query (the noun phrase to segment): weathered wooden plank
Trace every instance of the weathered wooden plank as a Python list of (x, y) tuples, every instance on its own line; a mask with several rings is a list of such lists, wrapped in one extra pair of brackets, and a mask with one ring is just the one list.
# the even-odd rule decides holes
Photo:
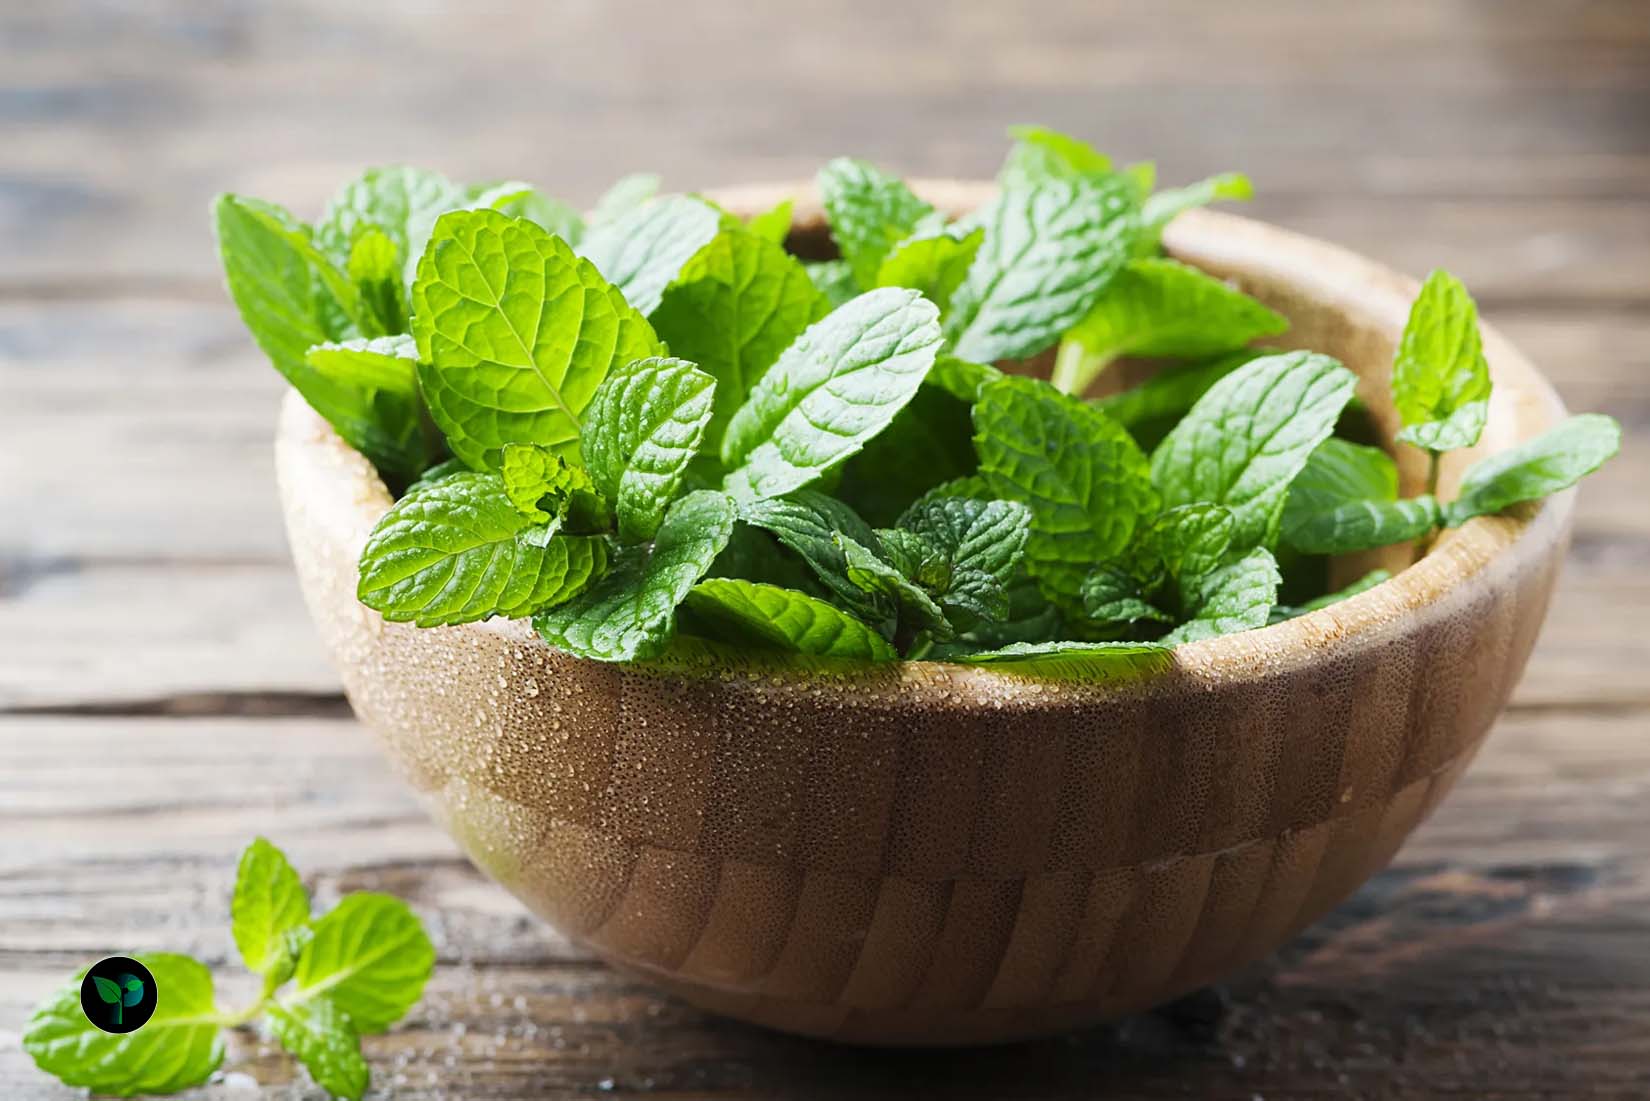
[[(715, 1021), (588, 960), (461, 861), (352, 723), (315, 721), (0, 720), (0, 1096), (56, 1098), (74, 1094), (46, 1087), (14, 1045), (29, 1005), (78, 964), (99, 953), (167, 947), (197, 953), (217, 968), (231, 1002), (251, 993), (236, 971), (225, 915), (235, 851), (256, 832), (270, 836), (291, 853), (320, 899), (368, 886), (405, 896), (427, 920), (440, 948), (437, 972), (424, 1002), (396, 1032), (367, 1041), (377, 1080), (400, 1099), (668, 1092), (700, 1097), (897, 1096), (913, 1081), (957, 1097), (1209, 1097), (1634, 1095), (1650, 1084), (1641, 1054), (1650, 997), (1650, 820), (1637, 811), (1650, 795), (1650, 750), (1639, 715), (1523, 717), (1503, 721), (1461, 786), (1386, 872), (1314, 929), (1234, 982), (1229, 1012), (1207, 1003), (1044, 1044), (945, 1054), (854, 1053)], [(232, 1045), (231, 1084), (285, 1085), (293, 1068), (252, 1036)]]
[(84, 293), (88, 287), (215, 280), (203, 208), (215, 190), (247, 190), (312, 213), (332, 186), (365, 163), (412, 159), (470, 177), (525, 176), (583, 202), (620, 171), (652, 167), (682, 188), (810, 173), (824, 156), (854, 151), (913, 173), (989, 175), (1002, 153), (1002, 127), (1034, 118), (1090, 135), (1123, 157), (1157, 157), (1168, 181), (1239, 166), (1257, 177), (1262, 215), (1332, 236), (1413, 270), (1449, 262), (1487, 295), (1650, 297), (1644, 198), (1650, 191), (1650, 137), (1637, 123), (1650, 99), (1642, 13), (1630, 0), (1584, 4), (1464, 2), (1329, 6), (1296, 0), (1214, 14), (1190, 0), (1150, 8), (1075, 0), (1039, 5), (1037, 17), (1007, 22), (996, 5), (963, 5), (936, 19), (870, 0), (839, 4), (831, 18), (798, 22), (783, 10), (722, 0), (687, 6), (649, 2), (616, 19), (605, 7), (512, 12), (506, 35), (465, 7), (299, 4), (260, 9), (166, 1), (123, 12), (84, 0), (38, 9), (15, 5), (0, 17), (13, 112), (0, 118), (9, 217), (0, 220), (7, 289)]

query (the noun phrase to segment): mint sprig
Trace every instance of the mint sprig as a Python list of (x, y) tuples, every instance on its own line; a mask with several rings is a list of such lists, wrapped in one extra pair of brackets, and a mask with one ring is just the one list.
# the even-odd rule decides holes
[(309, 899), (296, 872), (278, 849), (260, 837), (241, 854), (231, 907), (233, 936), (248, 967), (264, 979), (256, 1002), (235, 1011), (217, 1006), (210, 969), (188, 956), (158, 952), (135, 956), (154, 976), (157, 1000), (153, 1016), (138, 1030), (123, 1034), (104, 1033), (89, 1022), (79, 1004), (83, 971), (37, 1006), (23, 1034), (23, 1047), (40, 1068), (66, 1084), (118, 1096), (173, 1093), (203, 1084), (224, 1061), (224, 1030), (263, 1022), (277, 1042), (306, 1066), (315, 1082), (333, 1096), (358, 1101), (369, 1087), (370, 1071), (360, 1052), (360, 1034), (386, 1030), (417, 1002), (434, 965), (435, 952), (416, 915), (398, 898), (372, 893), (347, 894), (334, 909), (312, 919)]
[[(213, 210), (230, 290), (253, 336), (280, 372), (401, 495), (364, 544), (357, 595), (386, 618), (428, 625), (530, 617), (549, 644), (587, 659), (628, 663), (663, 655), (678, 632), (730, 646), (841, 660), (927, 659), (995, 664), (1017, 672), (1104, 677), (1158, 668), (1168, 649), (1357, 598), (1360, 586), (1320, 595), (1326, 557), (1411, 542), (1424, 554), (1439, 530), (1563, 490), (1614, 454), (1620, 432), (1609, 418), (1588, 414), (1464, 469), (1452, 496), (1439, 482), (1447, 452), (1480, 445), (1492, 384), (1472, 299), (1453, 276), (1434, 272), (1418, 294), (1392, 364), (1397, 447), (1421, 447), (1428, 474), (1402, 486), (1391, 450), (1373, 447), (1352, 372), (1285, 334), (1285, 318), (1239, 287), (1163, 254), (1164, 229), (1189, 207), (1252, 195), (1248, 177), (1230, 172), (1160, 190), (1152, 162), (1121, 163), (1085, 140), (1044, 128), (1017, 126), (995, 197), (955, 220), (890, 172), (848, 157), (829, 162), (816, 181), (836, 258), (817, 258), (817, 233), (793, 233), (789, 199), (745, 219), (702, 196), (662, 194), (655, 176), (621, 179), (585, 218), (537, 187), (514, 180), (465, 185), (417, 168), (372, 168), (343, 187), (313, 228), (271, 203), (225, 195)], [(278, 976), (303, 952), (304, 927), (260, 932), (247, 959)], [(1156, 361), (1144, 383), (1083, 401), (1114, 362)], [(325, 1046), (302, 1042), (331, 1074), (350, 1075)], [(300, 1044), (314, 1022), (296, 1017), (282, 1024)], [(1267, 350), (1280, 336), (1300, 350)]]

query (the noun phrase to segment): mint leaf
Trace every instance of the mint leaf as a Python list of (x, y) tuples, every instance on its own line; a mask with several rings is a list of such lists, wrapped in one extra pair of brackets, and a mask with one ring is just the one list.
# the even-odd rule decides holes
[(729, 470), (724, 483), (726, 491), (742, 499), (779, 496), (805, 485), (859, 450), (869, 438), (885, 427), (911, 398), (936, 357), (941, 340), (936, 308), (913, 291), (886, 287), (863, 294), (806, 329), (751, 390), (746, 402), (731, 418), (722, 443), (722, 460)]
[(417, 350), (412, 338), (404, 335), (319, 344), (309, 349), (305, 356), (308, 366), (342, 393), (353, 394), (357, 403), (346, 439), (389, 478), (404, 482), (416, 476), (429, 462), (432, 450), (424, 429), (422, 404), (417, 387)]
[(1138, 241), (1136, 255), (1154, 255), (1160, 246), (1162, 231), (1173, 219), (1186, 210), (1220, 200), (1246, 201), (1253, 198), (1254, 188), (1248, 177), (1240, 173), (1223, 173), (1181, 188), (1164, 190), (1151, 195), (1145, 200), (1142, 213), (1142, 232)]
[(1442, 269), (1431, 272), (1412, 306), (1393, 365), (1391, 385), (1394, 402), (1404, 425), (1397, 438), (1435, 452), (1469, 447), (1476, 443), (1486, 420), (1491, 383), (1482, 350), (1475, 304), (1461, 283)]
[(317, 1085), (335, 1097), (360, 1101), (369, 1083), (370, 1071), (360, 1052), (360, 1041), (350, 1018), (327, 998), (317, 998), (291, 1006), (276, 1003), (269, 1007), (268, 1016), (271, 1032), (282, 1047), (302, 1062)]
[(1507, 450), (1482, 459), (1467, 470), (1460, 483), (1457, 498), (1447, 506), (1447, 523), (1455, 527), (1476, 516), (1491, 514), (1521, 502), (1541, 498), (1571, 486), (1604, 463), (1620, 449), (1620, 427), (1613, 418), (1597, 414), (1575, 415), (1539, 436)]
[(813, 285), (824, 297), (829, 307), (833, 309), (853, 299), (859, 292), (859, 286), (848, 263), (842, 260), (827, 260), (804, 263), (804, 269)]
[(1092, 567), (1117, 557), (1131, 542), (1137, 529), (1158, 507), (1146, 458), (1125, 431), (1100, 412), (1033, 379), (1009, 376), (983, 386), (973, 413), (981, 474), (994, 496), (1027, 504), (1032, 514), (1026, 553), (1027, 568), (1051, 597), (1074, 604), (1080, 600), (1082, 581)]
[(1299, 606), (1280, 605), (1273, 608), (1269, 616), (1269, 623), (1277, 623), (1330, 606), (1362, 593), (1391, 578), (1390, 572), (1384, 569), (1374, 569), (1343, 589), (1312, 599)]
[(879, 624), (894, 613), (894, 602), (878, 593), (869, 593), (848, 578), (846, 558), (835, 537), (839, 532), (865, 547), (880, 547), (877, 537), (865, 521), (840, 500), (808, 490), (801, 490), (785, 497), (746, 502), (739, 507), (740, 520), (770, 532), (786, 547), (797, 554), (839, 601), (858, 617)]
[(614, 182), (598, 199), (591, 212), (590, 225), (595, 226), (612, 223), (631, 214), (657, 195), (661, 182), (660, 177), (650, 173), (634, 173), (625, 176)]
[(1354, 393), (1356, 377), (1334, 359), (1314, 353), (1293, 352), (1254, 359), (1213, 385), (1152, 454), (1151, 475), (1167, 506), (1205, 502), (1226, 505), (1234, 517), (1233, 547), (1239, 549), (1275, 543), (1284, 501), (1290, 485), (1316, 447), (1329, 436), (1343, 407)]
[(722, 220), (718, 210), (700, 199), (677, 195), (657, 199), (635, 207), (612, 221), (593, 222), (578, 248), (644, 317), (658, 307), (664, 291), (691, 258), (717, 235)]
[(943, 565), (943, 583), (931, 586), (946, 617), (967, 623), (969, 618), (997, 621), (1009, 615), (1008, 588), (1022, 560), (1030, 529), (1031, 511), (1026, 505), (1012, 501), (975, 499), (941, 494), (923, 497), (900, 518), (899, 529), (914, 533), (937, 552)]
[(508, 444), (502, 450), (501, 477), (505, 494), (524, 517), (536, 523), (546, 523), (554, 516), (563, 517), (563, 526), (578, 531), (600, 531), (608, 527), (610, 519), (605, 501), (598, 494), (589, 474), (547, 449), (532, 445)]
[(153, 975), (160, 995), (153, 1015), (140, 1030), (123, 1034), (104, 1033), (88, 1020), (80, 1004), (81, 975), (58, 989), (36, 1007), (23, 1031), (22, 1048), (42, 1070), (70, 1086), (116, 1095), (173, 1093), (204, 1083), (223, 1061), (222, 1020), (214, 1005), (212, 976), (205, 966), (185, 956), (153, 952), (136, 957)]
[(959, 357), (985, 362), (1028, 357), (1046, 348), (1089, 312), (1128, 258), (1137, 220), (1128, 185), (1122, 181), (1055, 180), (1031, 186), (1006, 189), (960, 224), (965, 232), (983, 226), (986, 237), (963, 285), (954, 294), (947, 320), (947, 332)]
[(1045, 127), (1021, 125), (1009, 127), (1009, 135), (1016, 139), (998, 176), (999, 184), (1005, 188), (1033, 185), (1050, 180), (1078, 179), (1110, 174), (1112, 161), (1088, 143)]
[(375, 892), (356, 892), (345, 895), (337, 905), (313, 923), (314, 937), (301, 954), (295, 974), (296, 988), (281, 1004), (294, 1011), (300, 1004), (323, 996), (344, 1012), (359, 1034), (379, 1033), (401, 1018), (418, 999), (434, 965), (435, 952), (417, 917), (401, 899)]
[(470, 198), (464, 189), (439, 173), (407, 166), (369, 167), (362, 175), (343, 186), (328, 203), (317, 226), (316, 239), (320, 247), (339, 264), (345, 264), (358, 232), (375, 227), (392, 242), (404, 271), (402, 278), (410, 282), (416, 263), (440, 214), (469, 205)]
[(1443, 515), (1438, 501), (1429, 494), (1401, 500), (1368, 500), (1343, 503), (1328, 510), (1314, 512), (1299, 520), (1288, 532), (1287, 540), (1294, 549), (1311, 554), (1340, 554), (1386, 546), (1420, 538), (1442, 523)]
[(1265, 547), (1256, 547), (1237, 560), (1197, 579), (1193, 596), (1190, 619), (1160, 640), (1164, 646), (1176, 646), (1267, 625), (1271, 608), (1275, 605), (1281, 576), (1273, 555)]
[(366, 227), (356, 234), (349, 247), (345, 264), (346, 275), (355, 284), (359, 297), (376, 322), (378, 330), (385, 333), (403, 333), (407, 325), (407, 307), (403, 274), (403, 260), (390, 236), (378, 227)]
[(1136, 259), (1125, 265), (1092, 310), (1066, 334), (1054, 371), (1054, 385), (1067, 392), (1081, 395), (1106, 366), (1120, 356), (1199, 358), (1237, 349), (1256, 339), (1281, 333), (1288, 327), (1286, 319), (1231, 286), (1188, 265), (1169, 259)]
[(792, 225), (794, 204), (792, 199), (784, 199), (771, 208), (751, 216), (746, 223), (748, 230), (757, 237), (778, 245), (783, 245), (788, 237)]
[(715, 578), (701, 581), (687, 594), (683, 607), (701, 620), (716, 626), (718, 637), (761, 648), (776, 649), (811, 655), (875, 661), (892, 660), (898, 656), (882, 636), (857, 619), (814, 597), (776, 586), (737, 579)]
[(947, 653), (941, 660), (957, 663), (987, 664), (1002, 672), (1029, 671), (1040, 676), (1061, 675), (1084, 681), (1131, 680), (1165, 671), (1173, 666), (1170, 648), (1156, 643), (1119, 642), (1068, 642), (1014, 643), (993, 650)]
[(310, 914), (309, 897), (297, 873), (280, 850), (262, 837), (255, 839), (241, 854), (231, 906), (232, 933), (243, 960), (250, 970), (266, 976), (277, 975), (292, 964), (289, 934), (308, 922)]
[(535, 627), (548, 642), (575, 655), (605, 661), (629, 661), (657, 655), (671, 635), (676, 607), (709, 569), (730, 538), (735, 518), (733, 503), (724, 495), (713, 491), (695, 491), (670, 505), (651, 545), (638, 545), (619, 549), (606, 575), (577, 598), (535, 616)]
[[(214, 222), (229, 291), (248, 330), (275, 367), (348, 444), (365, 454), (393, 455), (398, 428), (380, 424), (374, 393), (313, 367), (307, 358), (310, 348), (330, 342), (336, 334), (322, 314), (322, 294), (317, 293), (314, 259), (318, 254), (306, 241), (303, 230), (278, 208), (226, 194), (214, 203)], [(394, 465), (384, 472), (395, 477), (403, 472)], [(347, 278), (335, 270), (335, 278), (347, 284)]]
[(673, 353), (697, 364), (716, 380), (714, 412), (702, 446), (716, 454), (730, 418), (745, 401), (752, 386), (809, 325), (828, 313), (828, 305), (799, 262), (776, 244), (747, 231), (723, 231), (683, 266), (674, 284), (665, 290), (651, 322)]
[(1101, 567), (1085, 578), (1081, 588), (1082, 605), (1087, 615), (1097, 624), (1128, 624), (1143, 620), (1170, 622), (1173, 618), (1150, 603), (1138, 580), (1126, 572), (1115, 568)]
[(917, 290), (943, 313), (947, 308), (953, 295), (963, 282), (984, 240), (984, 230), (977, 229), (961, 238), (944, 233), (910, 238), (895, 246), (878, 267), (873, 284), (882, 287), (905, 287)]
[(577, 455), (580, 415), (610, 368), (662, 352), (659, 342), (646, 322), (588, 261), (575, 257), (568, 245), (533, 223), (486, 210), (445, 214), (436, 225), (413, 287), (413, 331), (421, 358), (420, 381), (431, 412), (455, 454), (475, 468), (498, 470), (504, 443), (530, 443), (548, 447), (569, 458)]
[(600, 573), (606, 558), (599, 538), (557, 535), (555, 523), (539, 524), (519, 511), (497, 475), (468, 472), (417, 485), (393, 505), (372, 531), (362, 551), (357, 596), (387, 619), (431, 626), (477, 621), (496, 615), (519, 617), (571, 598)]
[(866, 592), (888, 600), (897, 606), (901, 627), (909, 626), (912, 631), (929, 631), (938, 639), (949, 639), (954, 633), (942, 609), (914, 580), (866, 546), (839, 532), (834, 537), (843, 554), (847, 579)]
[(584, 230), (583, 218), (571, 206), (539, 191), (531, 185), (517, 181), (511, 181), (472, 191), (472, 207), (492, 209), (513, 217), (525, 218), (537, 224), (553, 235), (576, 247), (582, 238)]
[(821, 169), (816, 180), (833, 238), (843, 260), (847, 263), (859, 287), (875, 287), (877, 274), (883, 260), (896, 244), (926, 225), (935, 225), (941, 222), (931, 206), (911, 192), (903, 181), (886, 174), (866, 162), (850, 158), (836, 158)]
[(652, 356), (616, 370), (599, 386), (586, 411), (582, 446), (590, 476), (606, 498), (614, 503), (621, 539), (631, 543), (649, 538), (656, 532), (669, 503), (677, 493), (688, 464), (697, 451), (711, 417), (715, 380), (686, 361)]
[(1141, 538), (1135, 557), (1149, 576), (1161, 575), (1176, 584), (1179, 598), (1184, 606), (1192, 599), (1192, 590), (1200, 578), (1215, 570), (1222, 562), (1232, 544), (1235, 522), (1231, 511), (1219, 505), (1195, 504), (1168, 509), (1154, 519)]
[(1397, 467), (1392, 458), (1381, 448), (1358, 444), (1331, 436), (1316, 448), (1291, 484), (1283, 518), (1285, 533), (1314, 513), (1324, 511), (1352, 501), (1391, 501), (1397, 498), (1399, 484)]

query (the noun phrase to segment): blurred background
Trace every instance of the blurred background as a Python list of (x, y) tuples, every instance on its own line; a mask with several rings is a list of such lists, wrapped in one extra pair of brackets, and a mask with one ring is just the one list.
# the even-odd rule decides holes
[[(1199, 2), (738, 3), (733, 0), (536, 3), (9, 0), (0, 6), (0, 1097), (29, 1097), (44, 1086), (15, 1044), (29, 1004), (91, 954), (169, 948), (229, 959), (223, 908), (235, 851), (255, 832), (270, 832), (326, 892), (372, 885), (407, 895), (442, 932), (443, 959), (422, 1017), (368, 1051), (396, 1097), (674, 1089), (702, 1096), (888, 1087), (913, 1070), (959, 1090), (1057, 1094), (1098, 1084), (1157, 1095), (1389, 1095), (1441, 1085), (1488, 1092), (1644, 1085), (1644, 1037), (1650, 1034), (1650, 722), (1650, 503), (1650, 5), (1639, 0), (1446, 0)], [(269, 447), (280, 383), (246, 336), (222, 289), (206, 204), (224, 189), (265, 197), (313, 218), (331, 189), (369, 163), (418, 162), (460, 179), (521, 178), (581, 205), (625, 171), (658, 171), (671, 191), (808, 176), (828, 156), (849, 152), (906, 174), (990, 177), (1006, 148), (1005, 126), (1025, 121), (1071, 131), (1121, 160), (1154, 159), (1167, 186), (1233, 168), (1255, 179), (1252, 215), (1344, 244), (1412, 274), (1448, 266), (1475, 291), (1484, 314), (1544, 368), (1574, 409), (1611, 412), (1628, 431), (1623, 457), (1584, 486), (1571, 564), (1524, 685), (1478, 768), (1390, 872), (1218, 1005), (1038, 1048), (937, 1062), (878, 1057), (845, 1071), (829, 1050), (713, 1022), (585, 961), (476, 876), (414, 807), (352, 723), (300, 603), (277, 513)], [(236, 1086), (286, 1082), (292, 1068), (253, 1045), (231, 1054)]]

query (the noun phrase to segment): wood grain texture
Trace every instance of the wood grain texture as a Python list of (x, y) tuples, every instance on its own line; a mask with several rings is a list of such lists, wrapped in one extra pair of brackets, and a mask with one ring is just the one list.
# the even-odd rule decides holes
[[(0, 709), (93, 712), (85, 718), (15, 717), (0, 724), (0, 1097), (70, 1098), (37, 1075), (15, 1045), (28, 1004), (86, 957), (132, 945), (196, 949), (231, 973), (224, 907), (235, 851), (259, 830), (290, 846), (325, 891), (375, 882), (407, 895), (451, 937), (421, 1016), (369, 1048), (384, 1096), (504, 1097), (672, 1093), (688, 1097), (902, 1096), (914, 1083), (957, 1097), (1644, 1097), (1650, 897), (1646, 816), (1650, 577), (1650, 327), (1650, 23), (1639, 0), (1401, 0), (1380, 4), (1039, 3), (1036, 19), (984, 0), (930, 9), (852, 0), (810, 13), (717, 0), (535, 6), (63, 1), (0, 6)], [(279, 385), (242, 333), (220, 289), (203, 211), (215, 191), (245, 189), (313, 214), (330, 188), (365, 163), (412, 159), (470, 178), (522, 174), (582, 202), (622, 171), (657, 167), (678, 188), (805, 175), (825, 156), (851, 151), (912, 173), (982, 175), (995, 167), (1004, 124), (1031, 120), (1073, 129), (1125, 157), (1156, 156), (1169, 183), (1236, 166), (1257, 178), (1256, 215), (1342, 243), (1415, 275), (1442, 264), (1467, 276), (1493, 321), (1552, 378), (1571, 407), (1615, 413), (1628, 433), (1624, 453), (1580, 494), (1572, 552), (1527, 675), (1482, 756), (1389, 872), (1234, 986), (1229, 1012), (1133, 1018), (1120, 1028), (1023, 1048), (929, 1058), (858, 1057), (717, 1022), (588, 962), (484, 883), (421, 818), (353, 726), (316, 722), (343, 707), (286, 563), (267, 447)], [(248, 1040), (232, 1047), (233, 1081), (203, 1094), (317, 1097), (273, 1051)], [(106, 812), (79, 781), (112, 761), (148, 802)], [(139, 922), (114, 921), (94, 904), (106, 875), (148, 899)]]

